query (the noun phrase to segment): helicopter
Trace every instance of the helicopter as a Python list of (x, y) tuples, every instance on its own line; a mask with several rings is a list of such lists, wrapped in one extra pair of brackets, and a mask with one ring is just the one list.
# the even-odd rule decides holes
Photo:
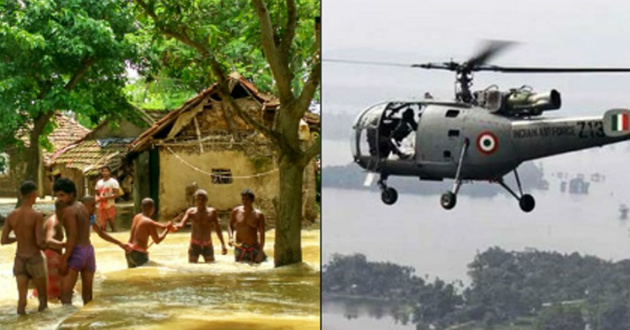
[[(447, 62), (404, 65), (413, 68), (448, 70), (456, 73), (455, 100), (434, 100), (428, 92), (421, 100), (397, 100), (378, 103), (363, 110), (354, 121), (351, 143), (354, 162), (370, 173), (380, 173), (377, 183), (381, 191), (381, 200), (389, 206), (398, 200), (398, 192), (386, 184), (389, 176), (410, 176), (429, 181), (454, 180), (452, 189), (440, 195), (440, 205), (447, 210), (454, 208), (462, 184), (477, 181), (486, 181), (500, 185), (516, 199), (522, 212), (531, 212), (535, 207), (535, 200), (532, 195), (524, 193), (517, 169), (523, 162), (564, 153), (618, 142), (630, 139), (630, 110), (624, 108), (610, 109), (601, 116), (558, 118), (543, 118), (543, 113), (561, 108), (561, 95), (556, 89), (538, 94), (529, 85), (502, 91), (494, 85), (482, 90), (472, 91), (473, 72), (482, 71), (509, 73), (561, 73), (630, 72), (630, 68), (565, 68), (509, 67), (485, 64), (490, 60), (513, 42), (491, 41), (486, 47), (465, 62)], [(325, 59), (324, 61), (398, 66), (402, 64)], [(518, 193), (505, 183), (504, 177), (514, 172)]]

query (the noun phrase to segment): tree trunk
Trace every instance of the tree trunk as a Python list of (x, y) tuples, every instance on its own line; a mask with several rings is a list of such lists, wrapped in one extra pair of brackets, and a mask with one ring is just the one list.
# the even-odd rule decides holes
[(276, 227), (276, 237), (274, 249), (275, 268), (276, 267), (302, 262), (301, 239), (302, 196), (303, 167), (296, 162), (285, 156), (280, 158), (279, 167), (279, 174), (280, 186)]
[[(307, 220), (312, 223), (316, 220), (318, 215), (316, 201), (316, 188), (315, 165), (315, 159), (311, 159), (307, 165), (304, 170), (303, 179), (303, 218)], [(304, 147), (303, 149), (305, 149), (311, 145), (313, 141), (303, 141)]]

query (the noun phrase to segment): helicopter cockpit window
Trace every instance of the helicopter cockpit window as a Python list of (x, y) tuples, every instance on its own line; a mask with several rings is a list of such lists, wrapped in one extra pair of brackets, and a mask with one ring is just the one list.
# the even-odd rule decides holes
[(387, 159), (391, 157), (402, 159), (407, 159), (412, 158), (414, 154), (415, 134), (418, 128), (419, 119), (423, 109), (422, 103), (398, 102), (390, 102), (369, 108), (362, 113), (357, 119), (355, 123), (355, 129), (353, 145), (353, 153), (356, 159), (361, 156), (368, 156), (379, 159)]

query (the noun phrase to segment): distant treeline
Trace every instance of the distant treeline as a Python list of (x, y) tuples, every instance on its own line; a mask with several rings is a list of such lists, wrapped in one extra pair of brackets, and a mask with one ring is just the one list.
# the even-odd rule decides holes
[[(369, 189), (363, 186), (367, 173), (356, 164), (350, 163), (351, 164), (340, 166), (327, 166), (323, 168), (322, 183), (324, 187), (348, 189), (354, 189), (378, 191), (379, 189), (375, 183), (378, 178), (377, 174)], [(417, 178), (413, 177), (401, 177), (391, 176), (388, 180), (388, 185), (395, 188), (400, 193), (427, 195), (441, 195), (446, 191), (452, 189), (452, 180), (445, 180), (441, 182), (429, 181), (421, 181)], [(525, 191), (538, 190), (544, 190), (548, 189), (549, 184), (544, 178), (544, 174), (541, 168), (530, 162), (526, 162), (518, 168), (519, 176)], [(459, 194), (475, 197), (490, 197), (506, 191), (498, 185), (481, 182), (475, 182), (472, 184), (466, 184), (462, 186)], [(517, 190), (515, 181), (513, 179), (514, 175), (506, 175), (506, 182), (515, 190)]]
[[(547, 330), (584, 329), (587, 324), (592, 330), (630, 329), (630, 260), (615, 262), (606, 261), (592, 256), (582, 256), (578, 253), (568, 254), (538, 251), (510, 252), (494, 247), (478, 255), (468, 266), (468, 273), (472, 281), (467, 288), (460, 282), (450, 284), (436, 278), (432, 283), (415, 275), (413, 268), (386, 262), (369, 262), (363, 254), (344, 256), (335, 254), (331, 261), (323, 267), (322, 286), (325, 297), (361, 297), (393, 301), (409, 306), (410, 315), (392, 315), (398, 320), (414, 322), (420, 330), (432, 327), (439, 329), (466, 324), (462, 329), (500, 329), (517, 325), (512, 329), (543, 329)], [(397, 307), (396, 311), (405, 310)]]

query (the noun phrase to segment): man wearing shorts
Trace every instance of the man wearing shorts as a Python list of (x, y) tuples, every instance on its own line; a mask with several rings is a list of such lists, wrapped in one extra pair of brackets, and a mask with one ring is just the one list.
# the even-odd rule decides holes
[(182, 228), (188, 220), (192, 222), (191, 241), (189, 249), (189, 263), (197, 263), (200, 255), (204, 257), (204, 262), (211, 262), (215, 261), (214, 252), (211, 237), (211, 232), (214, 228), (221, 242), (223, 255), (227, 254), (227, 249), (225, 245), (221, 229), (218, 222), (218, 215), (215, 209), (207, 206), (208, 197), (206, 191), (201, 189), (196, 191), (194, 195), (196, 206), (188, 209), (180, 223), (174, 226), (176, 230)]
[[(159, 244), (166, 236), (172, 227), (170, 220), (167, 224), (162, 224), (155, 221), (150, 217), (154, 214), (154, 201), (150, 198), (144, 198), (141, 205), (142, 213), (136, 215), (133, 220), (128, 245), (129, 249), (125, 254), (129, 268), (134, 268), (143, 265), (149, 261), (148, 245), (149, 237), (152, 238), (155, 244)], [(164, 229), (162, 233), (158, 235), (157, 231), (158, 227)]]
[[(26, 298), (27, 294), (29, 280), (33, 282), (38, 291), (42, 293), (38, 296), (39, 302), (39, 306), (38, 311), (42, 311), (47, 308), (47, 272), (45, 258), (41, 250), (45, 245), (45, 237), (43, 227), (43, 215), (32, 208), (37, 198), (37, 186), (31, 181), (25, 181), (20, 188), (20, 193), (23, 199), (23, 203), (16, 209), (9, 214), (4, 225), (0, 242), (2, 245), (11, 244), (17, 241), (17, 249), (14, 261), (13, 273), (16, 278), (18, 290), (18, 302), (17, 313), (21, 315), (25, 315), (25, 309), (27, 302)], [(13, 230), (15, 237), (8, 236)]]
[(111, 176), (111, 172), (109, 166), (103, 166), (101, 170), (102, 179), (99, 180), (96, 185), (96, 201), (98, 204), (98, 219), (101, 227), (105, 232), (108, 221), (112, 229), (112, 233), (116, 231), (115, 226), (116, 213), (115, 206), (115, 200), (119, 195), (120, 186), (117, 180)]
[[(229, 245), (235, 247), (235, 262), (246, 262), (259, 263), (266, 260), (266, 256), (264, 252), (265, 236), (265, 218), (261, 211), (253, 208), (253, 203), (255, 199), (255, 195), (251, 189), (246, 189), (241, 192), (242, 205), (235, 208), (231, 213), (230, 222), (228, 227)], [(234, 240), (234, 231), (236, 231), (236, 239)]]
[(84, 305), (92, 300), (93, 279), (96, 268), (94, 249), (90, 240), (90, 215), (85, 205), (76, 201), (76, 186), (72, 181), (66, 178), (56, 180), (53, 186), (53, 191), (58, 200), (65, 205), (62, 215), (61, 222), (64, 228), (66, 237), (66, 248), (61, 260), (60, 271), (61, 275), (63, 275), (62, 284), (61, 300), (62, 304), (72, 304), (72, 293), (79, 275), (81, 275), (82, 287), (82, 297)]

